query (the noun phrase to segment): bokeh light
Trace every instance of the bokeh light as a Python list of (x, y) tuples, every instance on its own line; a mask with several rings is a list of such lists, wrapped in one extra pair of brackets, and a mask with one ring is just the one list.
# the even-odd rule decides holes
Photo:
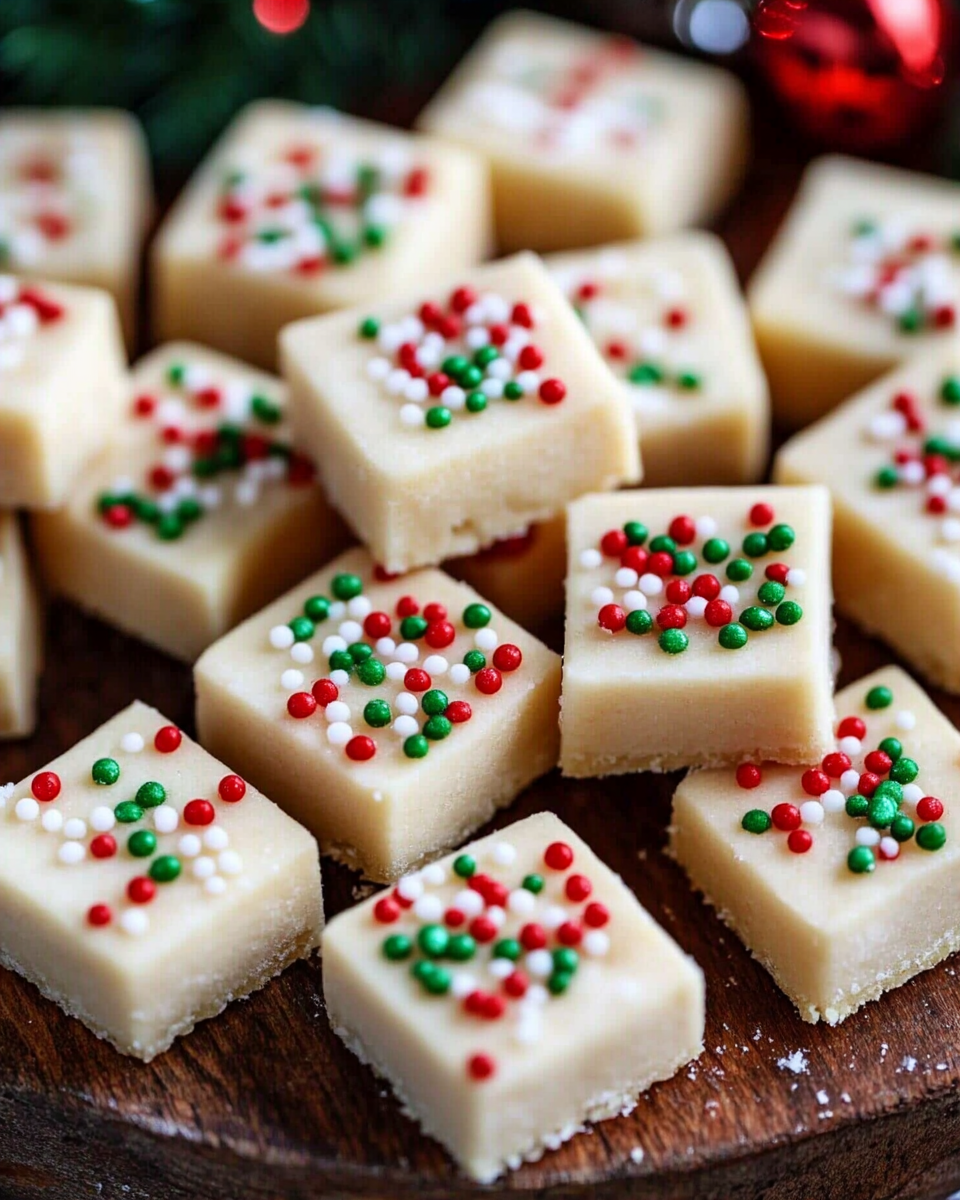
[(254, 0), (253, 7), (254, 16), (263, 27), (270, 32), (279, 35), (285, 35), (293, 32), (303, 25), (310, 13), (310, 0)]

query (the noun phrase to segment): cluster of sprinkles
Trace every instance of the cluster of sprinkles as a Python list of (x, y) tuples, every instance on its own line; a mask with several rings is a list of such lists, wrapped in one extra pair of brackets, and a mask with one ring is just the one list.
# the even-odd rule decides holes
[(62, 319), (65, 311), (63, 306), (52, 298), (40, 285), (24, 282), (12, 276), (0, 274), (0, 372), (15, 369), (23, 363), (29, 341), (37, 331)]
[[(120, 905), (104, 901), (91, 905), (83, 918), (88, 926), (99, 929), (115, 924), (130, 936), (143, 936), (151, 927), (147, 909), (160, 890), (181, 878), (186, 867), (208, 896), (216, 897), (226, 892), (228, 878), (239, 876), (244, 868), (242, 857), (230, 847), (229, 833), (217, 821), (217, 806), (207, 798), (193, 798), (178, 811), (162, 782), (152, 780), (142, 783), (133, 795), (114, 803), (98, 803), (86, 817), (65, 818), (55, 802), (62, 796), (63, 782), (54, 771), (42, 771), (31, 779), (29, 794), (14, 801), (14, 785), (0, 788), (0, 814), (12, 800), (11, 816), (58, 838), (57, 861), (67, 868), (92, 860), (129, 859), (132, 874), (125, 887)], [(122, 790), (123, 771), (117, 757), (102, 757), (91, 763), (90, 779), (97, 788)], [(246, 794), (246, 784), (238, 775), (228, 774), (218, 782), (217, 799), (231, 805), (240, 802)], [(162, 726), (153, 738), (154, 751), (165, 756), (176, 754), (182, 743), (182, 733), (174, 726)], [(145, 749), (145, 739), (133, 730), (122, 737), (119, 748), (122, 755), (138, 755)], [(163, 839), (179, 833), (174, 852), (162, 846)]]
[(443, 304), (425, 300), (417, 312), (389, 324), (369, 315), (359, 324), (358, 337), (376, 344), (377, 354), (366, 362), (366, 373), (389, 395), (401, 400), (400, 419), (406, 426), (440, 429), (450, 426), (455, 413), (478, 414), (493, 400), (514, 402), (532, 396), (548, 407), (558, 404), (567, 396), (564, 381), (546, 375), (544, 350), (536, 343), (536, 332), (544, 317), (525, 301), (512, 302), (497, 293), (480, 293), (466, 284), (455, 288)]
[(158, 539), (175, 540), (207, 513), (218, 509), (224, 501), (223, 476), (232, 477), (231, 500), (243, 508), (257, 504), (262, 488), (282, 481), (291, 487), (311, 484), (316, 470), (311, 460), (292, 449), (285, 429), (281, 429), (283, 411), (277, 400), (240, 378), (219, 378), (204, 365), (176, 362), (167, 367), (163, 388), (142, 391), (133, 398), (131, 409), (132, 420), (153, 427), (157, 458), (146, 467), (139, 483), (130, 477), (119, 478), (94, 502), (103, 522), (112, 530), (123, 530), (138, 522), (151, 527)]
[[(684, 631), (691, 619), (717, 630), (717, 643), (726, 650), (739, 650), (754, 636), (777, 626), (790, 627), (803, 619), (803, 609), (792, 595), (807, 582), (805, 572), (780, 559), (762, 564), (770, 555), (780, 555), (794, 545), (796, 534), (790, 525), (775, 522), (774, 509), (762, 501), (752, 506), (747, 517), (750, 530), (743, 538), (738, 552), (718, 534), (718, 523), (713, 517), (675, 516), (665, 532), (651, 537), (647, 526), (638, 521), (628, 521), (622, 528), (608, 530), (595, 547), (580, 552), (580, 567), (589, 572), (612, 571), (611, 584), (598, 583), (589, 594), (599, 628), (605, 634), (653, 635), (662, 651), (675, 656), (687, 650), (690, 638)], [(760, 580), (753, 602), (743, 605), (742, 594), (746, 585), (758, 575)]]
[(637, 148), (662, 118), (662, 104), (640, 87), (634, 70), (640, 59), (639, 48), (630, 39), (611, 37), (599, 41), (595, 49), (572, 56), (564, 53), (559, 61), (532, 58), (528, 48), (503, 47), (491, 63), (492, 77), (472, 84), (466, 91), (466, 103), (476, 121), (525, 138), (541, 152), (558, 156), (601, 149), (628, 152)]
[[(389, 730), (400, 739), (404, 756), (416, 760), (426, 757), (432, 742), (442, 741), (474, 715), (470, 701), (450, 697), (447, 688), (471, 686), (476, 698), (495, 695), (503, 687), (503, 676), (521, 669), (523, 655), (518, 645), (500, 642), (488, 607), (480, 602), (469, 603), (460, 615), (460, 631), (451, 619), (446, 606), (437, 602), (422, 603), (411, 595), (400, 596), (391, 613), (375, 609), (358, 575), (338, 573), (331, 582), (332, 598), (317, 594), (306, 599), (302, 611), (287, 624), (274, 626), (269, 632), (269, 644), (274, 650), (288, 653), (294, 665), (282, 671), (279, 686), (289, 693), (286, 712), (295, 720), (306, 720), (318, 714), (326, 721), (326, 740), (355, 762), (367, 762), (377, 754), (376, 732)], [(303, 688), (308, 679), (301, 668), (315, 662), (313, 642), (319, 627), (328, 621), (337, 628), (323, 639), (320, 649), (329, 673), (314, 680), (309, 691)], [(461, 630), (472, 636), (473, 645), (459, 662), (452, 662), (441, 652), (449, 650)], [(356, 713), (346, 701), (358, 690), (362, 707)], [(389, 698), (385, 693), (390, 683), (401, 685), (401, 691)], [(370, 699), (362, 698), (368, 688)]]
[[(863, 430), (867, 438), (876, 443), (892, 446), (889, 461), (875, 471), (871, 482), (878, 490), (911, 489), (919, 498), (923, 511), (938, 521), (940, 538), (947, 543), (960, 543), (960, 375), (952, 374), (944, 377), (937, 388), (936, 408), (953, 416), (936, 433), (929, 428), (929, 419), (936, 410), (922, 402), (915, 392), (901, 389), (892, 396), (887, 407), (871, 416)], [(935, 567), (955, 579), (960, 579), (960, 561), (939, 547), (931, 559)]]
[(956, 324), (958, 293), (955, 275), (955, 260), (960, 247), (960, 229), (946, 237), (923, 231), (912, 230), (899, 220), (880, 221), (863, 218), (854, 222), (849, 233), (846, 264), (834, 272), (834, 280), (839, 291), (888, 316), (900, 332), (912, 334), (928, 330), (952, 330)]
[[(814, 833), (830, 815), (843, 814), (857, 822), (854, 843), (845, 860), (849, 872), (859, 875), (873, 873), (878, 863), (896, 860), (911, 839), (920, 849), (935, 853), (945, 845), (947, 834), (940, 821), (945, 809), (941, 799), (926, 794), (918, 779), (922, 767), (906, 753), (900, 735), (915, 728), (916, 716), (907, 710), (897, 711), (893, 725), (896, 733), (884, 736), (872, 750), (866, 746), (867, 725), (859, 716), (846, 716), (837, 727), (837, 749), (826, 755), (819, 766), (806, 769), (800, 777), (797, 800), (777, 803), (770, 812), (758, 807), (745, 812), (741, 822), (744, 831), (760, 835), (773, 828), (786, 834), (787, 849), (796, 854), (806, 854), (814, 845)], [(880, 712), (893, 706), (893, 693), (887, 686), (878, 685), (867, 691), (864, 702), (870, 712)], [(736, 769), (737, 784), (747, 791), (762, 785), (762, 768), (746, 762)], [(853, 766), (862, 757), (862, 768)]]
[[(373, 925), (390, 928), (381, 944), (381, 953), (391, 962), (405, 965), (425, 998), (450, 997), (479, 1027), (485, 1022), (511, 1022), (514, 1039), (521, 1045), (535, 1044), (541, 1037), (543, 1007), (573, 987), (583, 957), (598, 959), (608, 955), (610, 914), (606, 906), (593, 898), (593, 881), (574, 870), (574, 852), (566, 842), (553, 842), (543, 848), (538, 871), (509, 886), (496, 877), (516, 864), (517, 847), (506, 841), (494, 843), (487, 851), (489, 870), (470, 853), (459, 854), (450, 870), (438, 862), (400, 880), (392, 892), (383, 895), (372, 908)], [(495, 1075), (498, 1065), (492, 1054), (471, 1053), (464, 1065), (467, 1077), (479, 1084)], [(460, 888), (448, 902), (435, 890), (452, 883)]]
[(103, 163), (92, 140), (78, 132), (42, 149), (13, 136), (0, 159), (0, 267), (23, 269), (41, 265), (51, 248), (68, 241), (81, 228), (98, 206), (106, 183)]
[(271, 161), (232, 170), (224, 177), (217, 202), (216, 215), (221, 235), (217, 252), (220, 258), (256, 272), (286, 272), (310, 278), (329, 268), (343, 268), (364, 254), (386, 245), (412, 205), (418, 205), (430, 191), (430, 174), (425, 166), (415, 163), (404, 144), (394, 140), (361, 158), (308, 142), (288, 145)]
[[(697, 325), (693, 311), (685, 299), (687, 290), (681, 273), (673, 270), (656, 270), (639, 279), (629, 270), (625, 256), (614, 249), (599, 254), (594, 269), (586, 275), (582, 269), (556, 269), (553, 274), (611, 367), (631, 385), (631, 396), (638, 408), (647, 408), (672, 397), (690, 397), (702, 394), (704, 383), (691, 333), (695, 334)], [(638, 301), (642, 297), (647, 308), (651, 300), (656, 312), (653, 318), (641, 319)], [(623, 297), (626, 287), (638, 296), (631, 304)]]

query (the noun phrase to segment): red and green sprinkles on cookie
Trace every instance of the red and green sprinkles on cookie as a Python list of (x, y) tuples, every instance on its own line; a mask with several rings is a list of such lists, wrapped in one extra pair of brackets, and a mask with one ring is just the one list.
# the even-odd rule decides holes
[[(11, 814), (23, 824), (36, 823), (48, 836), (59, 838), (56, 860), (66, 868), (91, 859), (102, 863), (121, 858), (137, 869), (124, 886), (119, 901), (94, 903), (84, 914), (85, 923), (96, 930), (114, 925), (130, 936), (143, 936), (151, 925), (146, 909), (164, 887), (183, 877), (189, 865), (189, 874), (210, 897), (224, 893), (228, 878), (243, 873), (243, 860), (230, 846), (229, 834), (217, 820), (217, 807), (211, 799), (192, 798), (178, 812), (165, 785), (156, 779), (141, 783), (131, 795), (125, 791), (122, 755), (137, 756), (145, 749), (145, 739), (134, 731), (122, 738), (117, 757), (103, 756), (90, 765), (90, 781), (109, 796), (112, 789), (115, 803), (96, 803), (84, 817), (65, 817), (55, 802), (65, 797), (64, 781), (53, 771), (43, 771), (32, 777), (29, 795), (18, 799)], [(154, 750), (164, 758), (177, 753), (182, 743), (182, 733), (174, 725), (158, 728), (153, 741)], [(219, 781), (216, 798), (229, 806), (240, 802), (246, 794), (246, 784), (238, 775), (228, 774)], [(179, 837), (172, 847), (163, 843), (176, 833)]]
[[(905, 752), (900, 736), (886, 735), (873, 750), (864, 747), (868, 727), (862, 718), (848, 715), (837, 726), (837, 750), (826, 755), (819, 767), (810, 767), (801, 774), (796, 802), (779, 802), (768, 812), (759, 806), (746, 811), (740, 825), (748, 833), (761, 835), (773, 829), (787, 834), (786, 843), (791, 853), (803, 854), (813, 849), (816, 831), (828, 818), (844, 816), (858, 822), (854, 845), (846, 856), (846, 867), (855, 875), (874, 873), (878, 862), (897, 860), (904, 844), (912, 840), (923, 850), (933, 852), (943, 848), (947, 834), (940, 820), (945, 810), (941, 799), (926, 795), (917, 780), (921, 766)], [(878, 684), (866, 693), (863, 704), (868, 711), (880, 713), (892, 707), (894, 698), (890, 688)], [(762, 768), (745, 762), (736, 769), (736, 780), (741, 789), (752, 790), (762, 785)], [(896, 714), (894, 725), (898, 732), (914, 729), (915, 716), (906, 711)], [(858, 770), (853, 763), (862, 757), (863, 770)]]
[[(389, 962), (405, 966), (426, 1003), (445, 996), (479, 1024), (515, 1018), (515, 1035), (522, 1044), (539, 1040), (542, 1007), (574, 987), (582, 958), (603, 958), (610, 950), (610, 912), (604, 904), (593, 899), (593, 881), (581, 873), (572, 872), (575, 856), (567, 842), (553, 842), (543, 848), (538, 870), (517, 879), (513, 871), (518, 851), (509, 841), (500, 841), (485, 851), (483, 864), (471, 853), (458, 854), (449, 870), (437, 862), (404, 879), (377, 900), (372, 909), (373, 925), (388, 927), (379, 950)], [(493, 1077), (498, 1067), (493, 1057), (479, 1050), (465, 1061), (466, 1075), (477, 1083)], [(450, 883), (460, 888), (449, 901), (435, 890)], [(499, 877), (509, 872), (513, 877), (508, 883)]]
[(138, 422), (150, 422), (154, 428), (158, 458), (145, 472), (142, 489), (125, 479), (97, 497), (96, 507), (106, 527), (120, 532), (139, 522), (151, 528), (159, 540), (179, 540), (191, 526), (222, 505), (228, 480), (232, 482), (232, 501), (242, 507), (255, 507), (262, 489), (283, 482), (292, 488), (312, 484), (316, 470), (311, 460), (294, 450), (286, 439), (269, 434), (284, 418), (277, 400), (237, 380), (217, 379), (204, 368), (176, 361), (167, 368), (165, 382), (168, 394), (143, 390), (132, 401), (132, 417)]
[(216, 251), (221, 261), (237, 264), (253, 272), (283, 272), (309, 280), (328, 270), (345, 268), (363, 256), (386, 247), (411, 209), (421, 204), (432, 188), (429, 168), (412, 160), (399, 142), (363, 158), (336, 156), (316, 144), (289, 144), (273, 160), (253, 169), (228, 171), (222, 182), (215, 213), (222, 233)]
[[(511, 643), (502, 643), (491, 625), (493, 614), (482, 602), (468, 603), (455, 623), (445, 605), (436, 601), (423, 603), (410, 594), (399, 597), (391, 612), (375, 610), (359, 576), (342, 572), (331, 580), (331, 597), (316, 594), (305, 601), (302, 613), (269, 631), (268, 640), (274, 651), (288, 652), (295, 665), (281, 672), (281, 686), (291, 693), (286, 702), (287, 715), (299, 721), (319, 715), (326, 721), (326, 740), (353, 762), (366, 763), (378, 754), (377, 733), (389, 731), (400, 738), (404, 756), (414, 761), (427, 757), (433, 743), (443, 741), (474, 715), (471, 701), (448, 694), (451, 688), (473, 687), (475, 696), (490, 697), (502, 690), (504, 677), (522, 669), (522, 649)], [(299, 668), (315, 663), (317, 652), (312, 645), (320, 625), (336, 621), (336, 632), (329, 632), (318, 649), (327, 662), (328, 673), (316, 678), (307, 691), (308, 676)], [(474, 643), (459, 662), (451, 662), (444, 652), (466, 633)], [(364, 696), (363, 692), (398, 682), (402, 689), (390, 699), (385, 695)]]
[[(605, 567), (613, 573), (609, 583), (596, 585), (590, 595), (599, 628), (606, 634), (655, 635), (660, 650), (671, 655), (680, 655), (690, 646), (689, 626), (717, 628), (717, 643), (727, 651), (745, 648), (751, 638), (777, 626), (792, 627), (803, 618), (803, 608), (787, 591), (803, 587), (806, 573), (784, 561), (767, 562), (760, 577), (761, 560), (790, 551), (797, 537), (792, 526), (777, 522), (771, 505), (759, 502), (750, 509), (739, 555), (735, 553), (730, 542), (717, 535), (717, 520), (708, 516), (696, 520), (683, 513), (670, 521), (667, 531), (651, 537), (649, 528), (637, 520), (603, 534), (597, 547), (582, 551), (579, 565), (589, 572)], [(742, 604), (746, 584), (756, 588), (756, 603)]]
[(401, 403), (399, 415), (403, 425), (437, 430), (449, 427), (457, 415), (481, 414), (494, 401), (516, 402), (533, 396), (549, 408), (563, 402), (567, 393), (563, 380), (547, 375), (545, 352), (535, 339), (541, 319), (532, 306), (522, 301), (511, 302), (497, 293), (479, 293), (468, 284), (455, 287), (444, 304), (426, 300), (417, 311), (391, 324), (369, 315), (359, 323), (358, 337), (376, 344), (379, 353), (365, 364), (368, 377)]

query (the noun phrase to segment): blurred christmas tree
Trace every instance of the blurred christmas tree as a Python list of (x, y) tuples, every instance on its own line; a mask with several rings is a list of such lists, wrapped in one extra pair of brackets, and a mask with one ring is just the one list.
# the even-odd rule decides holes
[(408, 122), (496, 4), (449, 0), (0, 0), (0, 90), (6, 103), (94, 105), (117, 105), (133, 109), (144, 122), (158, 166), (178, 173), (193, 164), (239, 106), (256, 97), (269, 95), (334, 106), (400, 124)]

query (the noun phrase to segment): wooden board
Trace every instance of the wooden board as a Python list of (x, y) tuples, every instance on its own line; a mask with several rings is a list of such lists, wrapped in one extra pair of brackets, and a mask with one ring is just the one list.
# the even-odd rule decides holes
[[(124, 1059), (11, 974), (0, 972), (0, 1198), (6, 1200), (326, 1200), (349, 1196), (386, 1200), (494, 1195), (557, 1200), (574, 1196), (658, 1200), (941, 1200), (960, 1187), (960, 984), (952, 961), (924, 975), (833, 1029), (803, 1024), (764, 972), (691, 892), (679, 870), (661, 854), (675, 777), (636, 776), (610, 781), (568, 782), (553, 774), (533, 787), (497, 824), (549, 807), (571, 824), (634, 889), (640, 900), (706, 971), (708, 982), (707, 1048), (697, 1065), (650, 1091), (630, 1118), (611, 1120), (487, 1190), (464, 1181), (437, 1145), (421, 1137), (387, 1092), (337, 1041), (325, 1020), (319, 962), (299, 964), (250, 1000), (205, 1024), (149, 1067)], [(0, 747), (0, 779), (19, 779), (60, 753), (137, 696), (154, 704), (189, 731), (193, 729), (190, 671), (60, 604), (51, 608), (39, 734), (27, 742)], [(722, 228), (743, 275), (748, 274), (790, 199), (803, 155), (771, 124), (742, 198)], [(842, 621), (837, 632), (844, 684), (889, 660), (889, 653)], [(323, 869), (329, 913), (352, 903), (356, 879), (329, 864)], [(960, 701), (934, 696), (954, 721), (960, 722)]]

